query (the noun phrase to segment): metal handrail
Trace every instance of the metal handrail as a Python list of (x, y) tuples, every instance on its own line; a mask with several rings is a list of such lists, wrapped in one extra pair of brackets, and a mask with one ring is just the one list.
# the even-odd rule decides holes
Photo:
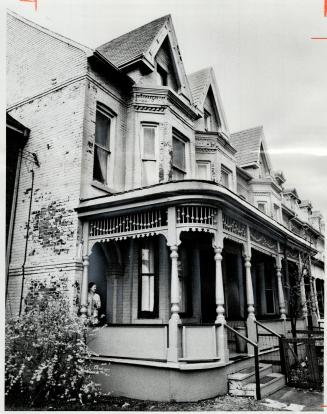
[(257, 400), (261, 400), (260, 380), (259, 369), (259, 357), (258, 344), (241, 334), (237, 331), (228, 325), (226, 323), (224, 326), (229, 330), (240, 337), (241, 338), (254, 347), (254, 353), (255, 371), (256, 391), (256, 396)]
[(258, 335), (258, 325), (273, 335), (279, 338), (283, 337), (282, 336), (261, 323), (262, 322), (260, 322), (256, 320), (254, 320), (254, 321), (256, 325), (257, 337)]

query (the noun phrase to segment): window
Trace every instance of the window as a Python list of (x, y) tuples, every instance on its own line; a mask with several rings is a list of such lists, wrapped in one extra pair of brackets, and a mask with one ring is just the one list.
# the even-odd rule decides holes
[(108, 184), (108, 170), (110, 159), (110, 145), (112, 137), (113, 125), (113, 115), (108, 111), (102, 107), (98, 107), (96, 113), (95, 143), (94, 148), (94, 156), (93, 175), (93, 179), (98, 181), (103, 184)]
[(267, 271), (267, 269), (266, 268), (264, 273), (265, 281), (265, 290), (266, 310), (265, 314), (274, 314), (275, 312), (274, 292), (273, 287), (272, 281), (272, 277), (271, 273)]
[(146, 239), (141, 243), (140, 250), (140, 259), (139, 282), (139, 303), (138, 318), (154, 318), (158, 317), (158, 284), (156, 267), (156, 245), (154, 239)]
[(198, 179), (207, 180), (211, 180), (211, 172), (210, 168), (211, 164), (209, 161), (197, 161), (197, 177)]
[(142, 162), (142, 185), (147, 186), (158, 182), (157, 161), (157, 125), (143, 124), (141, 128), (141, 140)]
[(172, 159), (173, 175), (173, 179), (175, 180), (179, 180), (184, 179), (186, 172), (185, 149), (186, 143), (184, 139), (178, 134), (178, 136), (175, 132), (173, 135), (173, 152)]
[(189, 249), (184, 246), (181, 246), (178, 261), (178, 270), (179, 286), (180, 300), (179, 305), (181, 314), (184, 314), (184, 316), (190, 316), (192, 312), (191, 309), (191, 291), (190, 276), (189, 272), (190, 270), (188, 264), (188, 259), (192, 256), (188, 256)]
[(204, 110), (204, 123), (205, 131), (209, 131), (208, 132), (212, 131), (212, 118), (210, 113), (206, 110)]
[(168, 84), (168, 74), (166, 70), (161, 66), (158, 63), (157, 65), (157, 72), (159, 76), (159, 79), (160, 85), (165, 86), (169, 85)]
[(262, 212), (266, 214), (266, 202), (258, 202), (258, 209)]
[(276, 204), (274, 204), (273, 214), (273, 218), (278, 221), (280, 221), (280, 207)]
[(223, 165), (221, 165), (221, 179), (220, 181), (222, 185), (228, 188), (230, 188), (230, 180), (232, 173), (228, 168)]

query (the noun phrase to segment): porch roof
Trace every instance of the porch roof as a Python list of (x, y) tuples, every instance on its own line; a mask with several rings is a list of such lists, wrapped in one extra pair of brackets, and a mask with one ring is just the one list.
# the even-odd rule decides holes
[(255, 224), (262, 229), (267, 231), (272, 236), (282, 241), (291, 241), (295, 246), (300, 247), (315, 253), (318, 252), (305, 239), (291, 231), (283, 225), (260, 211), (260, 210), (230, 190), (220, 184), (203, 180), (183, 180), (157, 184), (148, 187), (135, 189), (111, 195), (106, 195), (88, 199), (82, 200), (76, 210), (80, 219), (87, 219), (111, 214), (112, 215), (146, 207), (162, 206), (188, 202), (209, 203), (218, 206), (227, 208), (240, 216), (248, 224)]

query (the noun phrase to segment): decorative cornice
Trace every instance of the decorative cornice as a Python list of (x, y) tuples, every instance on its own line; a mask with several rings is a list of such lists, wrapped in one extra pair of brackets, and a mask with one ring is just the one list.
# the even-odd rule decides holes
[(279, 251), (278, 250), (277, 241), (276, 241), (262, 233), (252, 228), (251, 227), (250, 236), (250, 240), (260, 245), (261, 246), (265, 247), (270, 250), (272, 250), (275, 252)]
[(205, 140), (211, 140), (216, 143), (216, 147), (217, 149), (221, 147), (222, 147), (230, 153), (230, 154), (235, 155), (237, 151), (229, 142), (224, 136), (222, 133), (218, 132), (195, 131), (195, 135), (197, 143), (196, 144), (197, 146), (201, 142)]

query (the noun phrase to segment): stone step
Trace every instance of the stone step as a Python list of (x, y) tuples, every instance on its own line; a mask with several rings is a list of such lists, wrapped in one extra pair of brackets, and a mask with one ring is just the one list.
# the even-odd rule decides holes
[[(271, 373), (261, 378), (260, 377), (260, 382), (261, 398), (264, 398), (269, 395), (285, 386), (285, 375), (278, 373)], [(252, 397), (256, 398), (256, 385), (254, 381), (249, 383), (243, 384), (239, 381), (238, 386), (234, 388), (236, 382), (232, 388), (229, 388), (229, 394), (236, 396), (243, 396)]]
[[(252, 363), (252, 366), (238, 371), (227, 376), (229, 383), (229, 385), (233, 388), (235, 382), (235, 387), (239, 387), (238, 386), (239, 383), (243, 385), (244, 385), (250, 382), (255, 381), (255, 369)], [(270, 364), (266, 364), (260, 363), (259, 366), (259, 376), (262, 377), (266, 376), (268, 374), (272, 373), (272, 365)]]

